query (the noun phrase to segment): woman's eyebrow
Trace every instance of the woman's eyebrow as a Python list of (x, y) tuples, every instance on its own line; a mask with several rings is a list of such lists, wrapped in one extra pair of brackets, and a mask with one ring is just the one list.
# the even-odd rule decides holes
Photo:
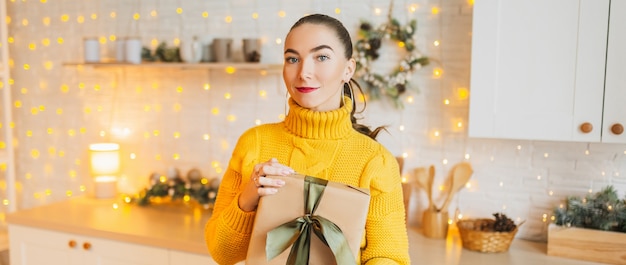
[[(331, 49), (329, 50), (334, 51), (330, 46), (326, 45), (320, 45), (316, 47), (315, 47), (310, 50), (310, 52), (315, 52), (324, 49)], [(297, 55), (299, 55), (299, 53), (293, 49), (286, 49), (284, 53), (286, 54), (289, 53), (293, 53)]]
[(311, 52), (315, 52), (323, 49), (331, 49), (329, 50), (334, 51), (330, 46), (326, 45), (321, 45), (316, 47), (312, 49), (311, 48)]

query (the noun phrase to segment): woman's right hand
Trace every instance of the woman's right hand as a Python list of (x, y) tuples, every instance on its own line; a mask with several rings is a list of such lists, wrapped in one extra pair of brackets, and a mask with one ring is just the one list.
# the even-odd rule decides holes
[(260, 197), (277, 193), (279, 188), (285, 184), (283, 180), (266, 177), (266, 175), (278, 175), (283, 176), (295, 173), (293, 169), (285, 165), (279, 163), (275, 157), (265, 162), (255, 165), (253, 172), (250, 177), (251, 179), (246, 186), (239, 198), (238, 202), (240, 209), (247, 212), (254, 211), (257, 207)]

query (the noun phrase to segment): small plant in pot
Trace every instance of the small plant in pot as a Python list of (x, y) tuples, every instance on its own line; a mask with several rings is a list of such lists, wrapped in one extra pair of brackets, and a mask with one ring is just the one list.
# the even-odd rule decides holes
[(494, 219), (476, 219), (460, 220), (457, 224), (462, 241), (463, 247), (470, 250), (489, 253), (494, 253), (507, 251), (519, 228), (523, 223), (517, 224), (503, 213), (493, 213)]
[(554, 208), (553, 222), (548, 227), (548, 238), (547, 255), (556, 256), (598, 262), (605, 264), (626, 264), (626, 226), (626, 199), (620, 199), (614, 186), (607, 186), (594, 194), (590, 193), (583, 196), (569, 196), (558, 206)]

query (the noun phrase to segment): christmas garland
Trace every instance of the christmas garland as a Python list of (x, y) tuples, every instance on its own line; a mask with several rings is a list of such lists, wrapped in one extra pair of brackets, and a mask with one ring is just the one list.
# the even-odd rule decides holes
[(161, 175), (157, 173), (151, 174), (149, 178), (150, 185), (134, 197), (137, 205), (145, 206), (162, 201), (169, 202), (188, 202), (192, 200), (199, 204), (206, 209), (210, 209), (216, 198), (219, 186), (219, 180), (214, 178), (210, 180), (202, 176), (201, 172), (197, 169), (193, 169), (189, 171), (187, 177), (183, 178), (179, 173), (177, 169), (170, 169), (167, 177)]
[[(420, 68), (429, 64), (429, 59), (421, 54), (416, 48), (413, 36), (416, 30), (417, 24), (416, 20), (412, 20), (408, 25), (402, 27), (396, 19), (390, 18), (388, 22), (383, 24), (376, 28), (366, 21), (362, 22), (359, 29), (359, 38), (356, 42), (354, 48), (356, 52), (354, 57), (357, 65), (355, 76), (364, 82), (365, 93), (374, 99), (378, 99), (382, 96), (386, 96), (394, 102), (396, 107), (401, 108), (403, 107), (400, 97), (407, 89), (410, 80), (413, 73)], [(398, 42), (399, 47), (404, 47), (408, 54), (390, 74), (384, 75), (372, 72), (371, 67), (371, 63), (380, 57), (379, 50), (384, 39), (389, 39)]]

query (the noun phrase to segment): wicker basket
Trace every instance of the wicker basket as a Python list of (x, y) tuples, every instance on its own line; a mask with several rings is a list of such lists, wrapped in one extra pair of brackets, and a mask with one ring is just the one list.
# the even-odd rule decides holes
[(519, 228), (524, 223), (520, 223), (513, 231), (507, 232), (498, 232), (480, 231), (479, 229), (486, 224), (496, 222), (491, 219), (470, 219), (468, 220), (460, 220), (457, 224), (461, 238), (463, 247), (470, 250), (488, 253), (494, 253), (507, 251)]

